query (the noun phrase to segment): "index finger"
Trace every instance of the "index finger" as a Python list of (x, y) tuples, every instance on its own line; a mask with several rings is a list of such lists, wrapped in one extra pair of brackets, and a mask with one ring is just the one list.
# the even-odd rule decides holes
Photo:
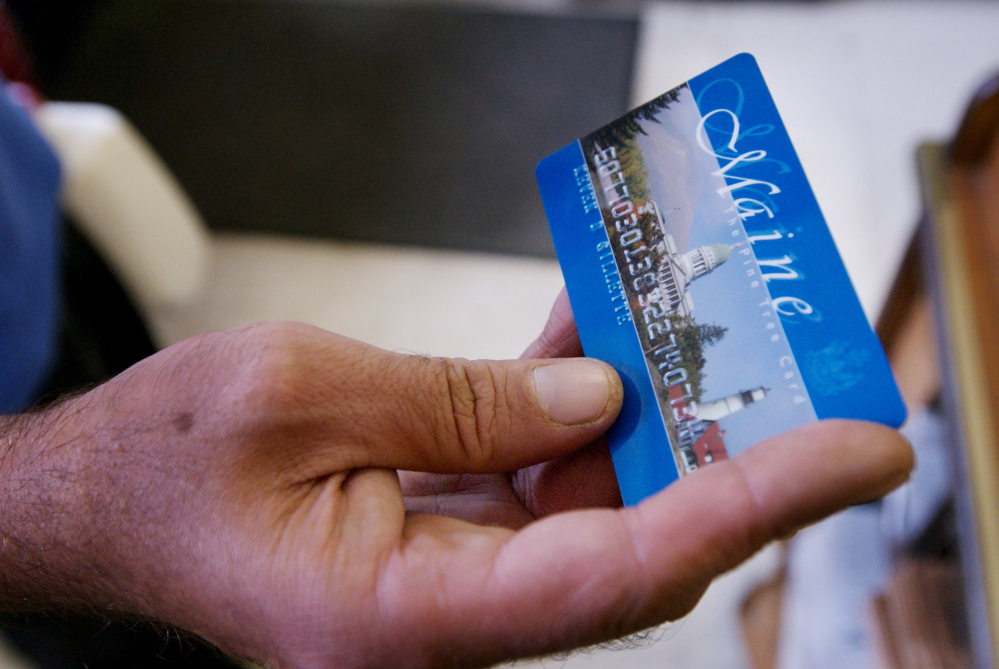
[(577, 331), (574, 317), (565, 286), (563, 287), (552, 308), (547, 322), (538, 338), (530, 344), (521, 356), (521, 359), (544, 358), (579, 357), (584, 354)]
[[(730, 461), (715, 464), (685, 478), (635, 507), (568, 512), (543, 519), (510, 536), (480, 535), (476, 550), (485, 551), (484, 542), (497, 541), (494, 557), (472, 568), (467, 554), (453, 556), (466, 567), (435, 583), (431, 591), (420, 593), (420, 584), (411, 580), (406, 602), (401, 604), (407, 615), (436, 620), (431, 645), (442, 644), (476, 663), (567, 649), (621, 636), (683, 615), (693, 607), (712, 579), (745, 560), (770, 541), (843, 508), (884, 495), (905, 481), (913, 464), (911, 449), (899, 433), (876, 424), (844, 421), (816, 423), (768, 440)], [(455, 532), (469, 534), (471, 528), (463, 523)]]

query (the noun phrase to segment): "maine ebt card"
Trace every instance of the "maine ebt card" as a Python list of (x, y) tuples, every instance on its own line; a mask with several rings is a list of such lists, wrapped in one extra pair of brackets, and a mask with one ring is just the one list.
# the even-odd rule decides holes
[(817, 419), (838, 417), (871, 420), (898, 427), (907, 415), (883, 350), (866, 319), (797, 156), (754, 58), (742, 53), (543, 159), (536, 170), (539, 186), (585, 353), (614, 365), (625, 386), (624, 408), (607, 436), (624, 502), (633, 505), (690, 472), (733, 456), (764, 439)]

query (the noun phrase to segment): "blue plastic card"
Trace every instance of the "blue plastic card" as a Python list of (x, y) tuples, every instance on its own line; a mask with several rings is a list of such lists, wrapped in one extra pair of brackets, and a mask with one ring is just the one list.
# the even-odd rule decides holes
[(871, 420), (899, 427), (907, 415), (883, 350), (866, 319), (792, 145), (753, 56), (742, 53), (542, 160), (537, 169), (539, 185), (585, 353), (613, 364), (625, 385), (624, 407), (608, 438), (624, 502), (633, 505), (691, 471), (734, 455), (766, 438), (817, 419), (838, 417)]

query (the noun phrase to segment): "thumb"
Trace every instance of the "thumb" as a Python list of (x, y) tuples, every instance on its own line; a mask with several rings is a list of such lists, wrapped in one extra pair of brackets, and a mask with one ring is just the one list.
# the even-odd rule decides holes
[(324, 433), (338, 435), (339, 447), (345, 439), (364, 452), (358, 465), (446, 473), (481, 473), (511, 471), (563, 455), (595, 440), (611, 425), (620, 408), (623, 392), (619, 378), (610, 366), (592, 359), (494, 361), (420, 357), (385, 351), (339, 337), (339, 346), (323, 348), (340, 360), (326, 359), (318, 371), (326, 379), (316, 396), (326, 398), (333, 410), (325, 415)]

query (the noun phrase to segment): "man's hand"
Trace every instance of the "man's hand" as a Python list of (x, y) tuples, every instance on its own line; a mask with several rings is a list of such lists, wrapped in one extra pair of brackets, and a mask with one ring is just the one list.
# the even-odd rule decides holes
[[(144, 615), (194, 631), (232, 653), (282, 667), (405, 666), (476, 666), (593, 643), (681, 616), (694, 605), (712, 578), (741, 562), (767, 542), (842, 507), (878, 497), (904, 481), (912, 464), (910, 449), (896, 432), (876, 425), (845, 422), (819, 423), (761, 444), (741, 456), (689, 476), (635, 508), (578, 510), (532, 519), (566, 505), (613, 498), (604, 450), (592, 445), (620, 408), (621, 386), (610, 368), (593, 360), (473, 362), (393, 354), (307, 326), (269, 323), (188, 340), (146, 360), (101, 387), (37, 414), (7, 419), (0, 436), (8, 451), (0, 463), (0, 596), (5, 607), (75, 607)], [(472, 485), (460, 496), (423, 494), (406, 499), (396, 469), (512, 481), (510, 498), (495, 499), (492, 483), (480, 504), (466, 506)], [(593, 486), (581, 472), (597, 463)]]

